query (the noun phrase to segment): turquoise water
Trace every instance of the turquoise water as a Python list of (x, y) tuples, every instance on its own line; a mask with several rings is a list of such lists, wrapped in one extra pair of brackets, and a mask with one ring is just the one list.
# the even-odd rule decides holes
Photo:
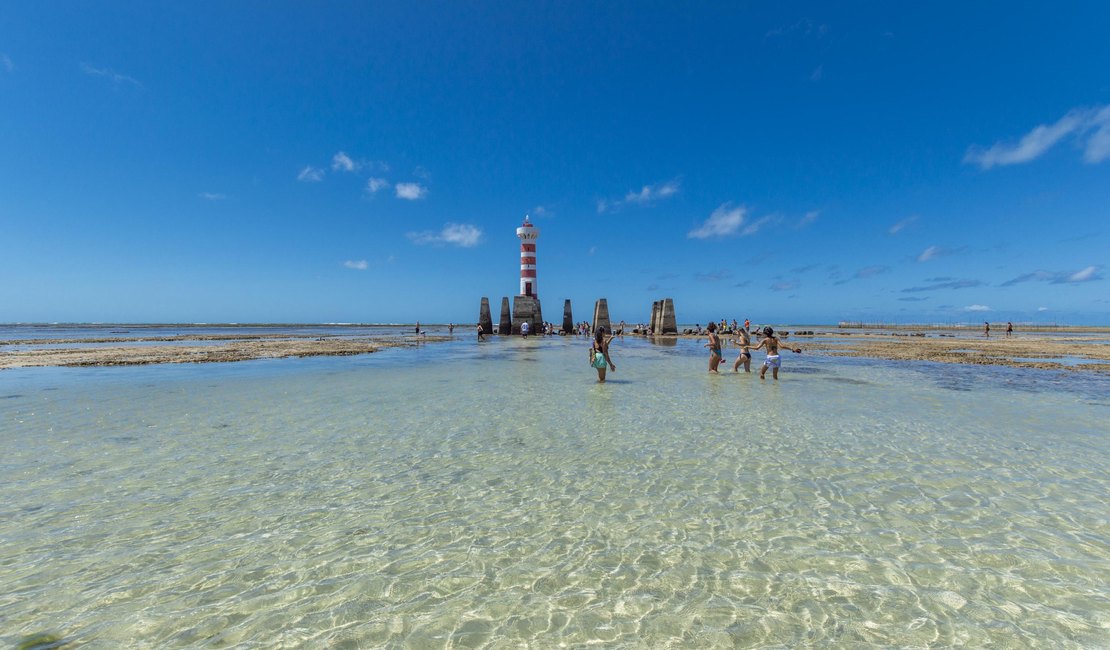
[(582, 339), (496, 339), (478, 346), (467, 336), (460, 341), (351, 357), (123, 368), (31, 369), (0, 371), (0, 646), (11, 647), (27, 634), (50, 631), (84, 648), (250, 647), (789, 647), (803, 645), (858, 647), (1099, 647), (1110, 639), (1110, 473), (1110, 379), (1070, 373), (785, 355), (779, 383), (751, 375), (707, 377), (701, 340), (660, 347), (630, 337), (612, 345), (618, 371), (599, 386)]

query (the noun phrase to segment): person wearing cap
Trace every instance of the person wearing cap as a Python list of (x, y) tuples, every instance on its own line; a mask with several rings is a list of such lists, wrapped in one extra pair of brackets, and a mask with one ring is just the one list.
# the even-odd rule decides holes
[[(778, 338), (774, 336), (774, 331), (772, 327), (767, 326), (763, 328), (763, 337), (759, 344), (751, 349), (755, 351), (765, 347), (767, 351), (767, 355), (759, 375), (761, 380), (765, 379), (765, 375), (768, 368), (772, 369), (773, 378), (777, 380), (781, 361), (779, 353), (782, 345)], [(798, 354), (803, 351), (799, 348), (792, 348), (786, 347), (784, 348)]]

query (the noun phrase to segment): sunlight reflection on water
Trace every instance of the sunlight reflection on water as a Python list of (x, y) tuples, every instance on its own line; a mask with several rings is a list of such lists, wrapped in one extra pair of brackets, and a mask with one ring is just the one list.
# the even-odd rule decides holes
[(618, 371), (602, 386), (587, 364), (584, 340), (497, 340), (478, 346), (465, 336), (457, 342), (355, 357), (131, 368), (35, 369), (0, 372), (0, 603), (6, 616), (0, 642), (45, 629), (94, 648), (211, 646), (462, 647), (601, 643), (634, 647), (832, 644), (850, 646), (969, 645), (1098, 646), (1110, 625), (1106, 505), (1110, 382), (1103, 377), (1018, 369), (786, 356), (779, 383), (749, 375), (707, 376), (700, 341), (662, 347), (629, 338), (612, 346)]

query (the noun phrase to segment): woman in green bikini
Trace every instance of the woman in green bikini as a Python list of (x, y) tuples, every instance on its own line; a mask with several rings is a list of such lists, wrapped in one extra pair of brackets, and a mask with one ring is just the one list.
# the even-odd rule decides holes
[(604, 383), (606, 377), (607, 367), (612, 369), (615, 373), (615, 366), (612, 362), (609, 356), (609, 345), (613, 338), (613, 336), (606, 337), (605, 327), (598, 327), (595, 333), (595, 339), (591, 348), (590, 355), (590, 365), (597, 370), (599, 383)]

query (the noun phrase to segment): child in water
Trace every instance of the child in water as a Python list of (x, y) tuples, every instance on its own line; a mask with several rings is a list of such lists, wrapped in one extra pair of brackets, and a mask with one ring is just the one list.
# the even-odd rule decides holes
[(710, 321), (706, 328), (708, 333), (708, 341), (704, 347), (710, 348), (709, 373), (718, 373), (717, 369), (721, 361), (723, 353), (721, 340), (716, 331), (717, 327), (716, 323)]
[[(767, 351), (766, 359), (760, 371), (760, 379), (763, 380), (768, 367), (772, 368), (773, 378), (777, 381), (779, 369), (781, 362), (779, 354), (781, 343), (778, 338), (774, 336), (773, 328), (769, 326), (763, 328), (764, 337), (756, 347), (750, 349), (757, 350), (765, 347)], [(799, 348), (784, 348), (798, 354), (803, 351)]]
[(595, 339), (591, 347), (590, 356), (590, 365), (597, 370), (599, 383), (604, 383), (606, 376), (606, 367), (611, 368), (615, 373), (615, 366), (612, 362), (609, 355), (609, 345), (613, 338), (612, 334), (606, 338), (604, 327), (598, 327), (595, 333)]

